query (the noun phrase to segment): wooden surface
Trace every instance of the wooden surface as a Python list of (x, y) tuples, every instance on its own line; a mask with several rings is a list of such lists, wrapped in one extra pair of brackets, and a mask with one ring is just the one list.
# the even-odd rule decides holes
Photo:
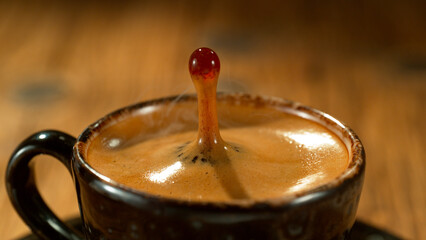
[[(277, 1), (243, 1), (231, 3), (224, 1), (179, 1), (128, 3), (104, 2), (100, 4), (81, 2), (52, 4), (32, 1), (28, 3), (0, 3), (0, 214), (0, 239), (13, 239), (28, 233), (28, 229), (12, 208), (6, 193), (4, 179), (9, 156), (20, 141), (35, 131), (51, 128), (65, 131), (76, 136), (89, 124), (114, 109), (143, 100), (194, 91), (187, 70), (188, 57), (196, 47), (209, 46), (217, 51), (222, 61), (222, 69), (219, 89), (227, 91), (241, 91), (290, 99), (310, 105), (329, 113), (351, 126), (363, 140), (367, 154), (367, 169), (365, 183), (358, 213), (358, 219), (401, 236), (405, 239), (426, 239), (425, 109), (426, 97), (426, 6), (424, 1), (300, 1), (290, 4)], [(70, 176), (62, 165), (50, 157), (36, 157), (37, 181), (47, 202), (60, 217), (67, 218), (78, 214), (76, 196)]]

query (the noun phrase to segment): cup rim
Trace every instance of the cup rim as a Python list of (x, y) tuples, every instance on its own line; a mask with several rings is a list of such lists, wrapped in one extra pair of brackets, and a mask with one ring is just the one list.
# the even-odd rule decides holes
[(350, 161), (348, 166), (343, 173), (333, 180), (324, 184), (311, 189), (307, 191), (289, 194), (282, 197), (260, 200), (247, 199), (227, 201), (226, 202), (216, 201), (195, 201), (159, 196), (135, 189), (115, 181), (103, 175), (90, 166), (84, 159), (85, 150), (91, 137), (111, 121), (136, 110), (144, 107), (171, 102), (182, 101), (196, 101), (197, 98), (195, 94), (186, 94), (160, 98), (146, 101), (123, 107), (110, 113), (88, 126), (78, 138), (73, 148), (74, 156), (73, 163), (75, 172), (79, 173), (77, 177), (82, 178), (98, 191), (111, 197), (138, 206), (142, 206), (150, 202), (165, 203), (179, 207), (186, 206), (191, 206), (192, 209), (219, 208), (248, 209), (283, 208), (292, 207), (295, 205), (308, 204), (327, 197), (351, 184), (356, 181), (363, 178), (365, 167), (365, 153), (364, 148), (359, 138), (352, 129), (330, 115), (321, 111), (301, 104), (296, 102), (280, 98), (268, 96), (255, 95), (243, 93), (217, 93), (218, 100), (244, 102), (256, 105), (266, 105), (274, 107), (278, 110), (302, 117), (324, 125), (338, 136), (345, 144), (348, 148)]

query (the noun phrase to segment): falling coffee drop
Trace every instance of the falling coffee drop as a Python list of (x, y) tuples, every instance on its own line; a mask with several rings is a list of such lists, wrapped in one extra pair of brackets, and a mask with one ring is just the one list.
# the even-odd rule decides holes
[(177, 156), (191, 163), (211, 164), (214, 168), (219, 181), (230, 198), (235, 199), (245, 199), (250, 198), (240, 182), (231, 161), (229, 155), (239, 153), (240, 151), (238, 147), (230, 145), (223, 140), (220, 134), (217, 113), (216, 95), (217, 83), (220, 70), (220, 62), (216, 53), (212, 50), (208, 48), (199, 48), (192, 53), (189, 60), (189, 71), (194, 85), (196, 89), (198, 100), (198, 135), (196, 141), (182, 146), (181, 146)]
[(199, 119), (198, 138), (197, 140), (200, 147), (205, 151), (212, 151), (216, 148), (224, 148), (224, 143), (220, 135), (217, 118), (216, 99), (216, 90), (220, 67), (220, 62), (218, 57), (213, 50), (206, 48), (198, 48), (191, 56), (189, 62), (189, 68), (190, 74), (198, 95), (198, 113)]
[(240, 152), (239, 148), (225, 142), (222, 138), (220, 134), (217, 114), (216, 93), (218, 78), (220, 70), (220, 62), (216, 53), (212, 50), (208, 48), (199, 48), (192, 53), (189, 60), (189, 70), (192, 80), (197, 92), (198, 100), (198, 136), (195, 142), (179, 146), (177, 153), (177, 157), (193, 163), (206, 163), (215, 164), (219, 162), (224, 163), (229, 162), (227, 151)]

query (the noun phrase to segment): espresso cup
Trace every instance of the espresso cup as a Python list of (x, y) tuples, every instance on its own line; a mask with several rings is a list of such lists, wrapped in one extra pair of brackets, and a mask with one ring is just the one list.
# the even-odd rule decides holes
[[(244, 104), (273, 107), (277, 110), (297, 115), (325, 126), (338, 136), (346, 146), (349, 154), (349, 163), (347, 169), (335, 179), (318, 187), (279, 198), (255, 201), (249, 199), (230, 202), (201, 202), (163, 197), (136, 190), (121, 184), (99, 173), (87, 163), (86, 154), (87, 147), (93, 137), (100, 133), (103, 129), (128, 116), (146, 113), (149, 108), (160, 107), (178, 102), (185, 102), (197, 108), (197, 99), (195, 95), (176, 96), (144, 102), (120, 109), (102, 118), (88, 127), (77, 139), (65, 133), (52, 130), (41, 131), (29, 137), (20, 144), (12, 155), (7, 168), (6, 178), (7, 190), (14, 207), (21, 217), (37, 236), (43, 239), (347, 239), (354, 221), (363, 183), (365, 167), (365, 156), (363, 147), (359, 139), (351, 129), (329, 115), (317, 110), (289, 101), (276, 98), (255, 96), (243, 94), (218, 94), (217, 101), (222, 104)], [(72, 176), (75, 184), (83, 227), (83, 232), (78, 232), (70, 228), (49, 209), (41, 197), (34, 180), (34, 170), (30, 162), (37, 154), (49, 154), (64, 164)]]

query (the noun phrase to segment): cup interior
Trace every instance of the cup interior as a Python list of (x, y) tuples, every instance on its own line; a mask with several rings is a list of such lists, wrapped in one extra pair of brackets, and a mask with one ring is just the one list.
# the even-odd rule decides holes
[[(198, 124), (197, 101), (196, 95), (183, 95), (144, 102), (123, 108), (111, 113), (89, 126), (79, 137), (74, 149), (80, 166), (86, 169), (100, 180), (111, 186), (143, 196), (155, 197), (148, 193), (135, 190), (117, 182), (103, 175), (90, 166), (85, 159), (87, 158), (87, 150), (91, 144), (97, 142), (107, 146), (118, 148), (124, 148), (143, 140), (185, 131), (197, 130)], [(314, 193), (324, 192), (340, 185), (344, 182), (356, 177), (362, 173), (365, 164), (363, 147), (359, 139), (351, 129), (339, 121), (327, 114), (291, 101), (269, 97), (255, 96), (244, 94), (218, 94), (217, 99), (219, 124), (221, 129), (254, 126), (280, 118), (283, 112), (295, 115), (323, 125), (339, 137), (346, 147), (349, 157), (349, 163), (347, 169), (335, 179), (323, 185), (292, 196), (287, 196), (277, 199), (271, 199), (266, 201), (281, 204)], [(251, 205), (260, 203), (250, 200), (239, 200), (229, 204)], [(173, 198), (168, 200), (175, 201)]]

